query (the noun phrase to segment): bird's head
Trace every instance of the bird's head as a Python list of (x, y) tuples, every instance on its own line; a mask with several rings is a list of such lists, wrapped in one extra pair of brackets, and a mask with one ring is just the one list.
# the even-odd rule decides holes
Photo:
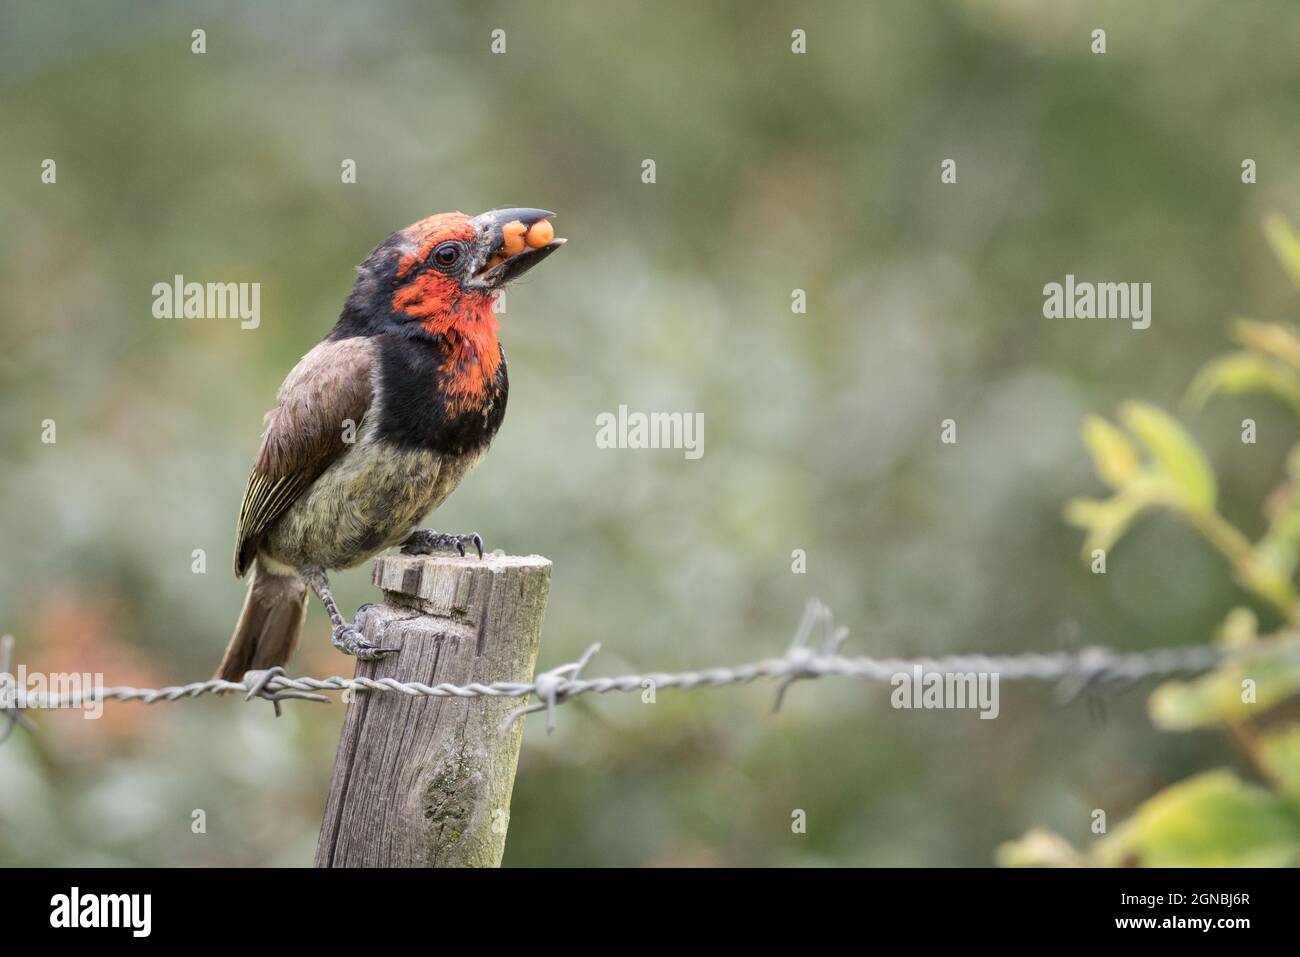
[(545, 210), (529, 208), (500, 208), (472, 217), (460, 212), (435, 214), (394, 233), (372, 251), (359, 268), (357, 280), (337, 329), (352, 335), (399, 331), (409, 334), (445, 335), (449, 331), (469, 332), (480, 324), (495, 328), (492, 306), (501, 289), (564, 245), (547, 222), (554, 214)]

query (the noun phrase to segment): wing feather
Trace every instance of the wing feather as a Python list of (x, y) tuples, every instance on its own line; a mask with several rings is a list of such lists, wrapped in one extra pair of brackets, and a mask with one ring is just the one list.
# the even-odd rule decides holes
[(260, 450), (246, 488), (237, 524), (234, 571), (239, 578), (245, 573), (265, 533), (332, 463), (347, 452), (350, 446), (344, 441), (345, 427), (349, 419), (357, 431), (373, 400), (375, 355), (372, 341), (364, 337), (322, 342), (303, 357), (286, 378), (279, 392), (277, 407), (268, 413)]

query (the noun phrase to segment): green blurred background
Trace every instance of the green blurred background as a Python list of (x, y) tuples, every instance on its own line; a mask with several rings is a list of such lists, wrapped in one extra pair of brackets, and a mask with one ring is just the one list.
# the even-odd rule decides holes
[[(511, 291), (502, 331), (513, 383), (509, 415), (491, 453), (430, 525), (481, 532), (491, 546), (555, 561), (541, 663), (560, 664), (600, 640), (591, 674), (706, 667), (780, 653), (808, 596), (819, 595), (852, 630), (849, 653), (1056, 650), (1063, 638), (1133, 649), (1204, 641), (1240, 594), (1212, 549), (1174, 520), (1146, 519), (1096, 577), (1079, 561), (1080, 536), (1060, 519), (1066, 498), (1099, 490), (1078, 439), (1079, 418), (1136, 393), (1172, 408), (1196, 367), (1223, 348), (1230, 314), (1294, 317), (1295, 297), (1258, 228), (1268, 210), (1299, 218), (1300, 7), (1290, 2), (1143, 2), (618, 3), (50, 4), (0, 4), (0, 312), (1, 316), (0, 626), (32, 670), (104, 671), (109, 682), (153, 686), (206, 678), (218, 659), (244, 596), (228, 569), (234, 521), (262, 419), (285, 372), (333, 323), (360, 259), (389, 232), (435, 211), (529, 204), (554, 210), (567, 248)], [(829, 681), (793, 686), (780, 715), (769, 715), (772, 687), (582, 699), (563, 708), (555, 735), (529, 721), (512, 810), (507, 865), (748, 864), (989, 865), (997, 844), (1041, 824), (1085, 845), (1092, 807), (1120, 819), (1156, 789), (1212, 764), (1250, 772), (1220, 735), (1156, 733), (1136, 692), (1109, 700), (1102, 724), (1081, 704), (1054, 709), (1047, 689), (1003, 686), (1001, 717), (894, 711), (880, 687)], [(343, 707), (290, 704), (278, 722), (267, 705), (208, 700), (168, 705), (111, 704), (100, 722), (51, 713), (0, 749), (0, 864), (310, 864)], [(1227, 400), (1195, 423), (1223, 481), (1223, 511), (1250, 532), (1297, 431), (1287, 411), (1252, 403), (1259, 444), (1239, 444), (1242, 403)], [(1043, 319), (1042, 286), (1065, 277), (1153, 283), (1153, 326)], [(618, 408), (703, 411), (705, 454), (597, 449), (594, 417)], [(261, 323), (153, 319), (151, 286), (179, 273), (193, 281), (261, 282)], [(351, 673), (314, 601), (293, 674)], [(367, 566), (335, 576), (346, 608), (374, 598)], [(958, 420), (958, 444), (939, 443), (940, 420)], [(939, 163), (957, 159), (958, 184), (940, 184)], [(1239, 181), (1244, 157), (1258, 161), (1259, 185)], [(1089, 52), (1093, 28), (1107, 29), (1108, 53)], [(791, 315), (793, 288), (807, 290), (808, 314)], [(807, 30), (808, 53), (790, 53), (792, 29)], [(792, 549), (807, 550), (807, 574), (791, 574)], [(194, 28), (207, 30), (207, 54), (189, 52)], [(57, 160), (57, 184), (40, 183), (44, 158)], [(40, 443), (43, 419), (57, 421), (57, 444)], [(657, 161), (657, 184), (641, 183), (642, 159)], [(191, 834), (192, 810), (207, 811), (207, 834)], [(357, 184), (339, 182), (345, 158), (357, 161)], [(791, 833), (792, 810), (807, 811), (807, 834)], [(507, 31), (506, 55), (488, 49), (495, 28)], [(207, 573), (192, 573), (192, 550), (206, 551)]]

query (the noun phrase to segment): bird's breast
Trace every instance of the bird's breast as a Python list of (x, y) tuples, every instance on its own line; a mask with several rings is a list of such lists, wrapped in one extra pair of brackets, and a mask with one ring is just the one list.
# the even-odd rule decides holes
[(356, 445), (329, 467), (287, 511), (268, 537), (267, 550), (276, 557), (293, 565), (311, 561), (333, 569), (353, 566), (381, 550), (399, 543), (426, 515), (444, 502), (482, 455), (482, 451), (457, 455), (403, 447), (378, 439), (367, 422)]
[[(482, 452), (489, 445), (503, 421), (508, 393), (508, 379), (504, 354), (494, 336), (488, 344), (453, 335), (431, 338), (379, 337), (376, 394), (378, 438), (403, 448), (426, 450), (441, 455), (459, 456)], [(491, 362), (485, 358), (484, 349), (492, 349)]]

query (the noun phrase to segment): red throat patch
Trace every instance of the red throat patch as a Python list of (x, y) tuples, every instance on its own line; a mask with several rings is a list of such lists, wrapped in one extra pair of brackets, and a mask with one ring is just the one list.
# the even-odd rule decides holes
[(447, 357), (442, 367), (442, 386), (448, 414), (454, 416), (482, 409), (500, 364), (500, 349), (497, 337), (498, 322), (492, 308), (495, 297), (491, 295), (465, 292), (455, 279), (429, 269), (398, 288), (391, 299), (394, 310), (415, 318), (430, 335), (441, 337), (447, 346)]

